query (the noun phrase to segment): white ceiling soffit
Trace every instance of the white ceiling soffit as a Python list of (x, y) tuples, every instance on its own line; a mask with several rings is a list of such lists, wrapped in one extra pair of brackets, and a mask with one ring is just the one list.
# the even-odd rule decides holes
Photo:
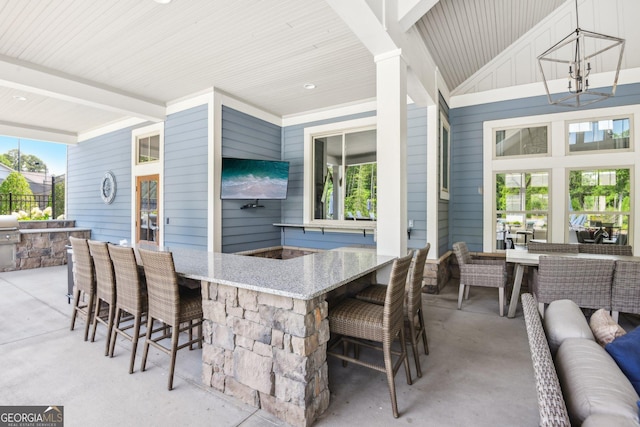
[(457, 87), (494, 58), (562, 4), (566, 0), (439, 0), (422, 19), (417, 22), (416, 26), (439, 68), (448, 87), (455, 93)]
[[(469, 94), (491, 90), (542, 82), (536, 57), (574, 31), (576, 26), (575, 5), (574, 1), (567, 1), (556, 12), (544, 19), (527, 33), (463, 83), (456, 88), (454, 95)], [(640, 67), (640, 32), (636, 17), (640, 15), (640, 3), (636, 0), (583, 0), (578, 2), (580, 23), (582, 29), (619, 37), (626, 39), (621, 69), (635, 69)], [(616, 57), (603, 55), (593, 67), (598, 73), (614, 71), (617, 64)], [(559, 69), (550, 79), (565, 79), (566, 69)], [(592, 75), (590, 81), (596, 86), (604, 79), (598, 79), (598, 75)], [(545, 94), (543, 85), (539, 84), (539, 95)], [(567, 82), (559, 82), (563, 91)], [(623, 83), (624, 72), (621, 72), (621, 79), (618, 83)]]
[[(0, 0), (0, 96), (20, 92), (28, 101), (10, 106), (0, 101), (0, 122), (13, 122), (20, 127), (43, 127), (48, 122), (61, 134), (78, 134), (118, 119), (141, 117), (154, 121), (163, 119), (160, 112), (169, 102), (214, 87), (279, 117), (375, 97), (376, 84), (375, 65), (371, 54), (324, 1), (308, 0), (283, 0), (273, 1), (251, 0), (190, 0), (161, 5), (151, 0), (98, 1), (93, 0), (21, 1)], [(316, 84), (316, 90), (302, 89), (307, 81)]]

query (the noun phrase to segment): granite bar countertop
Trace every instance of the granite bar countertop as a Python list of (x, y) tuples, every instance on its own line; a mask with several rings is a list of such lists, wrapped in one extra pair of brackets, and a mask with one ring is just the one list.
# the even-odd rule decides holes
[(50, 233), (60, 232), (64, 232), (87, 231), (91, 231), (91, 228), (73, 227), (68, 227), (66, 228), (42, 228), (24, 229), (20, 229), (20, 233), (25, 234)]
[(176, 270), (183, 277), (233, 286), (246, 289), (304, 300), (309, 300), (326, 293), (338, 287), (392, 263), (395, 258), (390, 256), (377, 255), (375, 250), (359, 248), (343, 248), (316, 253), (285, 260), (210, 252), (192, 249), (167, 247), (163, 248), (140, 246), (145, 249), (172, 251)]

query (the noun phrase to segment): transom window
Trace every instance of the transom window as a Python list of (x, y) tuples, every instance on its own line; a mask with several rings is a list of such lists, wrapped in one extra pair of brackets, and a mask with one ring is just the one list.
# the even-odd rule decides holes
[(603, 150), (611, 150), (628, 149), (630, 146), (630, 135), (631, 131), (629, 118), (614, 118), (612, 119), (590, 120), (586, 121), (574, 122), (568, 124), (568, 136), (569, 152), (574, 153)]
[(548, 151), (548, 126), (536, 126), (534, 127), (529, 127), (505, 129), (496, 130), (494, 135), (495, 139), (495, 153), (496, 157), (516, 156), (527, 155), (546, 154)]
[(314, 163), (313, 182), (314, 191), (313, 220), (376, 220), (377, 192), (376, 129), (364, 129), (313, 137), (313, 159)]
[(140, 137), (137, 138), (137, 163), (140, 164), (151, 162), (155, 162), (159, 160), (160, 144), (160, 136), (157, 134)]

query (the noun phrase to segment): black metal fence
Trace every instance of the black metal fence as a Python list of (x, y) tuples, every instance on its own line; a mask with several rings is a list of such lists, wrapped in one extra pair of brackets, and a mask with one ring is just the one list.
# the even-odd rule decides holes
[(64, 187), (65, 183), (64, 179), (57, 178), (52, 178), (50, 188), (50, 194), (27, 195), (17, 194), (0, 194), (0, 214), (5, 215), (15, 212), (25, 211), (28, 215), (35, 206), (43, 211), (48, 207), (51, 207), (51, 212), (50, 219), (54, 219), (65, 213), (65, 204), (64, 195), (65, 191)]

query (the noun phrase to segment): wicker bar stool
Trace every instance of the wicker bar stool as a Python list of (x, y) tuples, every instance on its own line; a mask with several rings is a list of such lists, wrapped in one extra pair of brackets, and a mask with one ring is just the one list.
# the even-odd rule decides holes
[[(409, 333), (409, 340), (411, 344), (418, 377), (422, 377), (421, 367), (418, 352), (418, 343), (421, 338), (423, 342), (424, 351), (428, 356), (428, 343), (422, 305), (422, 286), (425, 263), (431, 245), (428, 242), (425, 247), (417, 251), (412, 263), (406, 287), (406, 293), (404, 305), (405, 325)], [(374, 284), (366, 288), (357, 294), (356, 298), (360, 300), (380, 305), (383, 305), (386, 297), (387, 285), (379, 284)]]
[[(170, 356), (170, 371), (168, 381), (168, 389), (172, 391), (176, 357), (177, 351), (187, 346), (191, 349), (193, 344), (198, 343), (202, 349), (202, 325), (203, 321), (202, 300), (200, 290), (190, 289), (184, 286), (179, 286), (177, 276), (174, 265), (172, 253), (139, 249), (146, 277), (148, 297), (148, 316), (141, 371), (145, 370), (149, 347), (151, 345)], [(165, 331), (162, 335), (152, 338), (154, 320), (160, 321), (171, 328), (171, 334)], [(184, 331), (189, 331), (189, 338), (187, 342), (179, 345), (179, 334)], [(171, 337), (171, 347), (169, 348), (163, 346), (159, 341)], [(192, 336), (193, 327), (197, 327), (197, 338)], [(180, 324), (188, 324), (181, 328)]]
[[(109, 356), (113, 358), (116, 341), (118, 334), (132, 342), (129, 370), (129, 374), (133, 373), (137, 346), (143, 317), (147, 311), (147, 295), (143, 280), (140, 276), (133, 248), (129, 247), (124, 247), (108, 244), (108, 251), (114, 266), (117, 296), (116, 303), (116, 311), (109, 352)], [(128, 324), (124, 328), (121, 324), (127, 314), (133, 316), (133, 325)], [(133, 328), (131, 335), (126, 331)]]
[[(408, 384), (412, 384), (406, 349), (403, 308), (406, 280), (412, 257), (411, 253), (406, 256), (395, 260), (392, 269), (390, 281), (387, 290), (384, 306), (370, 303), (351, 298), (347, 298), (330, 310), (328, 315), (331, 334), (337, 334), (339, 338), (330, 347), (327, 353), (342, 360), (344, 366), (349, 361), (376, 370), (386, 373), (394, 418), (399, 417), (398, 412), (394, 378), (401, 365), (404, 364)], [(384, 365), (365, 362), (358, 359), (359, 345), (383, 351)], [(396, 338), (400, 339), (401, 352), (391, 350), (392, 344)], [(354, 343), (354, 357), (348, 356), (348, 343)], [(332, 350), (343, 343), (343, 349), (342, 353)], [(378, 342), (382, 346), (371, 344), (362, 340)], [(392, 357), (397, 356), (395, 365)]]
[[(87, 240), (70, 236), (69, 239), (73, 250), (74, 268), (74, 282), (75, 286), (74, 293), (74, 299), (70, 330), (74, 330), (76, 318), (78, 313), (85, 317), (85, 322), (84, 341), (88, 341), (89, 329), (93, 320), (95, 304), (96, 288), (95, 274), (94, 267)], [(85, 298), (89, 300), (83, 304)]]
[[(114, 322), (116, 303), (116, 289), (113, 265), (110, 257), (106, 242), (102, 242), (89, 240), (88, 244), (94, 263), (96, 279), (96, 290), (95, 313), (93, 320), (93, 328), (90, 342), (94, 342), (98, 323), (102, 323), (107, 329), (106, 333), (105, 356), (108, 355), (112, 330)], [(104, 302), (108, 307), (108, 311), (104, 314), (100, 313)]]
[(504, 314), (504, 289), (507, 281), (506, 262), (501, 260), (491, 260), (473, 259), (469, 253), (466, 243), (462, 242), (453, 243), (453, 249), (459, 264), (460, 274), (460, 279), (458, 303), (458, 309), (461, 309), (463, 297), (468, 300), (470, 286), (477, 286), (498, 288), (499, 294), (499, 311), (501, 318)]

